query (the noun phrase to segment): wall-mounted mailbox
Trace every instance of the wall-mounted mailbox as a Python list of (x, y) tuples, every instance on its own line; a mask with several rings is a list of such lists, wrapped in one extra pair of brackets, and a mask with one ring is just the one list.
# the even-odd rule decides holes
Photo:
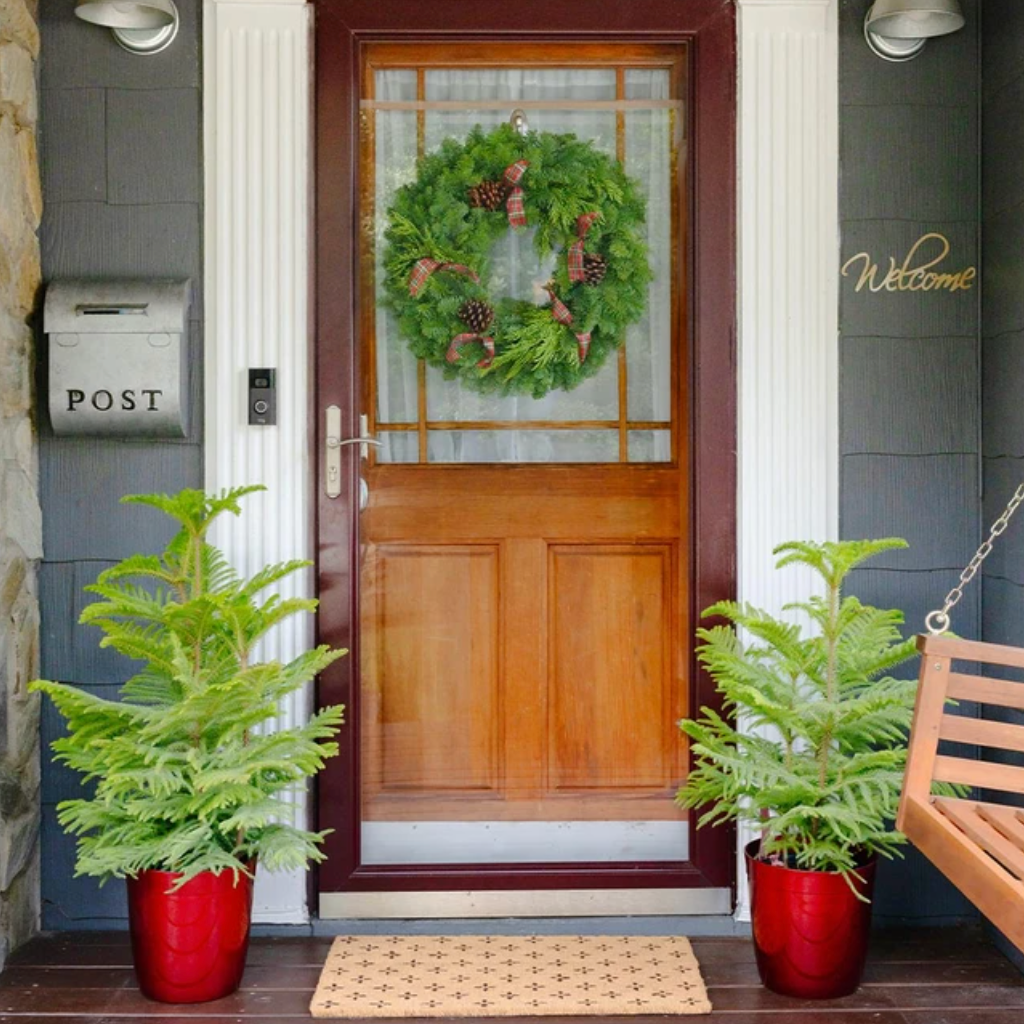
[(49, 413), (54, 432), (59, 435), (155, 436), (180, 437), (187, 431), (187, 404), (184, 336), (188, 328), (189, 281), (145, 280), (121, 281), (62, 280), (49, 284), (44, 307), (44, 329), (49, 337)]

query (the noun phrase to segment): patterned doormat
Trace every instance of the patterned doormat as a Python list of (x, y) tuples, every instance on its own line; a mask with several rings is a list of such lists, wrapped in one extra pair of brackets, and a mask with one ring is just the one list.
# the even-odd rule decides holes
[(335, 939), (310, 1006), (313, 1018), (346, 1018), (560, 1016), (600, 1016), (711, 1013), (711, 1004), (689, 941), (681, 937), (532, 936), (522, 937), (477, 936), (459, 937), (389, 936), (348, 936)]

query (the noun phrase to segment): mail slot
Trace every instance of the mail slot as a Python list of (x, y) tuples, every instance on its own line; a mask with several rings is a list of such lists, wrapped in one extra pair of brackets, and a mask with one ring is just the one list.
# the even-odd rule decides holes
[(63, 280), (49, 284), (44, 307), (44, 328), (49, 340), (49, 415), (55, 435), (181, 437), (186, 433), (188, 418), (184, 335), (187, 331), (190, 285), (188, 280), (147, 280), (113, 281)]

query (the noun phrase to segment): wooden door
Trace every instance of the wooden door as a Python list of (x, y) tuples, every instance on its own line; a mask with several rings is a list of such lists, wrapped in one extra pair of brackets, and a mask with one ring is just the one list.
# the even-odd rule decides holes
[[(358, 48), (359, 131), (357, 389), (358, 409), (382, 447), (361, 460), (349, 449), (368, 499), (358, 518), (358, 559), (350, 568), (359, 597), (351, 667), (358, 675), (348, 765), (356, 778), (344, 784), (357, 833), (355, 874), (401, 887), (449, 872), (453, 886), (494, 887), (496, 876), (550, 869), (567, 884), (644, 865), (660, 879), (679, 881), (695, 852), (690, 827), (671, 799), (685, 773), (685, 752), (676, 723), (689, 710), (695, 689), (691, 644), (695, 573), (691, 284), (690, 75), (693, 62), (689, 41), (555, 44), (493, 41), (366, 42)], [(534, 128), (589, 135), (636, 176), (638, 137), (655, 215), (647, 225), (655, 272), (647, 316), (598, 375), (574, 392), (555, 392), (541, 400), (502, 400), (470, 394), (411, 356), (379, 300), (379, 244), (392, 190), (415, 175), (415, 159), (443, 139), (504, 119), (515, 106), (524, 107)], [(343, 538), (323, 536), (325, 550)], [(337, 767), (324, 790), (338, 784)]]

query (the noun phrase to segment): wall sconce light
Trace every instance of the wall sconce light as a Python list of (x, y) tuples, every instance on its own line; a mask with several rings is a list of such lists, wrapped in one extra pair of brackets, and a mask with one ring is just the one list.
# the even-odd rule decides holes
[(965, 20), (957, 0), (876, 0), (865, 16), (864, 33), (868, 46), (878, 56), (888, 61), (899, 62), (910, 60), (921, 52), (928, 38), (952, 33), (963, 27)]
[(124, 49), (136, 54), (154, 54), (166, 49), (174, 39), (178, 31), (179, 19), (178, 12), (173, 0), (76, 0), (75, 14), (84, 21), (110, 28), (115, 39)]

